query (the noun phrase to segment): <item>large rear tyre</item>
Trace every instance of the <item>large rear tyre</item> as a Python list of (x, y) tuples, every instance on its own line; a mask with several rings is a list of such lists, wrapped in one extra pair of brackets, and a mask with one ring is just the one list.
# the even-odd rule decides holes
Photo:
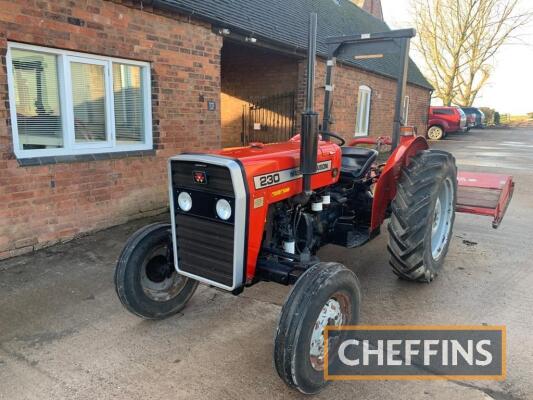
[[(274, 364), (279, 375), (288, 386), (295, 388), (306, 394), (313, 394), (318, 392), (328, 384), (324, 377), (324, 345), (323, 330), (328, 325), (356, 325), (359, 318), (359, 309), (361, 293), (358, 281), (354, 273), (338, 263), (330, 262), (316, 264), (310, 268), (300, 277), (290, 293), (283, 307), (275, 338), (274, 355)], [(329, 341), (328, 344), (329, 354), (334, 354), (336, 347), (341, 343)]]
[(397, 188), (397, 194), (391, 205), (392, 213), (388, 227), (389, 235), (389, 244), (388, 248), (391, 256), (390, 263), (395, 274), (404, 279), (414, 281), (430, 282), (436, 277), (441, 269), (450, 244), (455, 216), (455, 210), (457, 194), (457, 171), (454, 158), (450, 153), (436, 150), (427, 150), (419, 153), (412, 158), (409, 165), (403, 170)]
[(198, 282), (178, 274), (174, 267), (172, 252), (171, 228), (169, 224), (157, 223), (145, 227), (134, 233), (127, 242), (120, 256), (116, 267), (114, 280), (117, 295), (126, 309), (137, 316), (147, 319), (162, 319), (177, 313), (182, 310), (198, 286)]

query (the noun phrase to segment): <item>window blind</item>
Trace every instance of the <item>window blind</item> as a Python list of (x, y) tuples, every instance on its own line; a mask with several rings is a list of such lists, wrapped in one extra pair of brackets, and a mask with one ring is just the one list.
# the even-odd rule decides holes
[(115, 122), (115, 133), (117, 143), (127, 144), (133, 142), (142, 142), (144, 137), (144, 130), (142, 80), (141, 67), (117, 63), (113, 63), (113, 84), (114, 100)]
[(17, 125), (19, 137), (19, 148), (27, 150), (32, 149), (63, 148), (62, 124), (58, 82), (57, 57), (53, 55), (30, 51), (14, 49), (11, 54), (15, 97)]
[(105, 68), (101, 65), (88, 64), (76, 62), (71, 62), (71, 81), (74, 118), (75, 142), (83, 142), (106, 141), (106, 115), (105, 92)]

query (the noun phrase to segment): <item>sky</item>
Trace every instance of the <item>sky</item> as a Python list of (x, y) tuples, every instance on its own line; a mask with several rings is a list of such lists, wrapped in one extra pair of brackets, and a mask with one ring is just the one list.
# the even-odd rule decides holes
[[(473, 106), (494, 108), (501, 113), (508, 113), (520, 115), (533, 111), (533, 22), (520, 31), (522, 40), (528, 44), (515, 44), (503, 46), (497, 54), (493, 62), (493, 73), (489, 81), (476, 100)], [(410, 17), (409, 8), (410, 0), (382, 0), (382, 4), (385, 20), (392, 29), (413, 27)], [(533, 9), (533, 0), (523, 0), (523, 7)], [(423, 69), (423, 63), (412, 54), (418, 65)]]

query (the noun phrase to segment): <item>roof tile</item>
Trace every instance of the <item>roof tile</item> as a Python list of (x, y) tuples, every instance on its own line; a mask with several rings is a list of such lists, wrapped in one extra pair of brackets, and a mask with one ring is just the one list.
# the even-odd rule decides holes
[[(307, 36), (309, 16), (310, 12), (316, 12), (318, 16), (317, 49), (318, 53), (323, 56), (327, 56), (327, 48), (325, 41), (326, 37), (343, 35), (382, 32), (390, 30), (387, 24), (359, 8), (349, 0), (160, 0), (160, 2), (183, 13), (196, 15), (200, 19), (206, 19), (213, 23), (218, 23), (223, 27), (234, 28), (253, 35), (259, 39), (265, 39), (282, 45), (294, 47), (304, 50), (307, 46)], [(399, 60), (399, 55), (386, 54), (383, 58), (359, 60), (345, 59), (341, 61), (375, 73), (395, 78), (398, 74)], [(408, 81), (429, 89), (433, 89), (413, 61), (410, 62)]]

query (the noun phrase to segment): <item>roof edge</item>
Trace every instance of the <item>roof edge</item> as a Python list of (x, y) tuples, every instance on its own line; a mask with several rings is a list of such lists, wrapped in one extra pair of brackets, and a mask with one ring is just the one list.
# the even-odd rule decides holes
[[(151, 6), (161, 10), (179, 13), (191, 17), (210, 23), (215, 27), (227, 27), (243, 34), (252, 34), (259, 39), (263, 40), (273, 45), (281, 51), (287, 52), (291, 54), (296, 54), (300, 53), (305, 56), (307, 53), (307, 49), (297, 45), (292, 45), (282, 42), (260, 35), (255, 32), (247, 31), (222, 20), (205, 16), (196, 12), (194, 9), (184, 6), (174, 4), (170, 4), (164, 0), (143, 0), (142, 4)], [(340, 60), (337, 61), (357, 69), (390, 79), (396, 80), (397, 77), (370, 69), (371, 68), (365, 68), (355, 64)], [(433, 91), (434, 89), (422, 73), (421, 74), (428, 85), (426, 86), (408, 79), (409, 84), (422, 88)], [(318, 51), (316, 55), (327, 59), (328, 54)], [(416, 63), (410, 58), (411, 63), (417, 68)], [(377, 19), (377, 18), (368, 13), (370, 17)], [(354, 3), (353, 7), (357, 7)], [(387, 25), (384, 21), (380, 21)]]

